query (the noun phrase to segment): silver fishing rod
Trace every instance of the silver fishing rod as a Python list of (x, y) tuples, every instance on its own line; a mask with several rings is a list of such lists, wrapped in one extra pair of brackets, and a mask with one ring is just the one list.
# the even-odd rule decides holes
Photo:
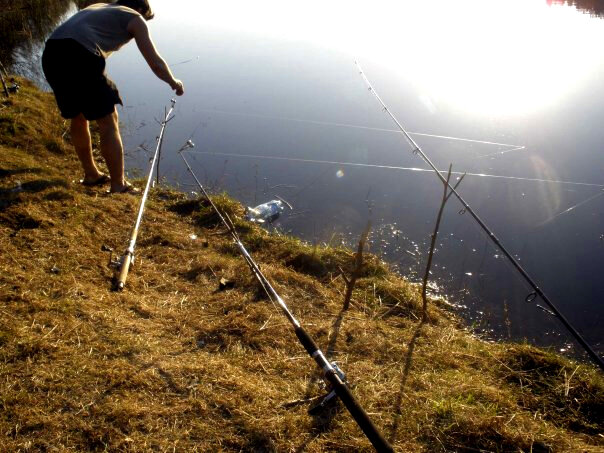
[(157, 139), (157, 144), (155, 152), (151, 162), (146, 185), (140, 203), (137, 218), (126, 250), (120, 259), (117, 275), (114, 286), (115, 290), (120, 291), (124, 289), (129, 269), (134, 260), (134, 251), (139, 231), (143, 216), (145, 206), (152, 183), (152, 178), (155, 167), (158, 160), (158, 156), (161, 152), (166, 124), (174, 117), (170, 117), (174, 109), (176, 101), (172, 98), (170, 110), (165, 115), (164, 119), (161, 123), (161, 128), (160, 133)]
[(254, 275), (270, 299), (278, 304), (284, 314), (294, 329), (297, 338), (322, 371), (324, 378), (331, 387), (332, 391), (339, 397), (355, 421), (378, 452), (394, 452), (393, 448), (378, 430), (369, 417), (367, 413), (358, 402), (346, 384), (344, 375), (335, 364), (330, 363), (313, 339), (291, 312), (285, 302), (264, 275), (257, 264), (248, 252), (242, 242), (231, 219), (226, 212), (222, 212), (212, 200), (204, 187), (196, 176), (184, 155), (185, 150), (194, 147), (194, 143), (190, 140), (178, 151), (180, 155), (206, 200), (209, 202), (221, 221), (225, 225), (233, 240)]
[(532, 287), (533, 292), (527, 296), (526, 301), (533, 302), (538, 296), (548, 305), (552, 312), (561, 322), (585, 350), (593, 361), (604, 371), (604, 361), (593, 349), (589, 344), (571, 324), (525, 270), (507, 250), (493, 232), (479, 216), (475, 212), (458, 192), (455, 188), (450, 185), (446, 178), (438, 169), (388, 108), (384, 102), (375, 90), (358, 62), (354, 61), (362, 77), (370, 90), (382, 106), (384, 111), (388, 114), (413, 148), (412, 152), (419, 155), (431, 168), (436, 174), (443, 184), (447, 185), (451, 191), (463, 206), (461, 213), (469, 213), (486, 233), (493, 243), (499, 248), (525, 280)]

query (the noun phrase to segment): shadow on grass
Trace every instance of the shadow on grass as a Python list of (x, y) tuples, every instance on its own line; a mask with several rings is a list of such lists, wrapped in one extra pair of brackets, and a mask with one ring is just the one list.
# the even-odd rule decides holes
[(402, 400), (410, 371), (413, 361), (413, 356), (416, 345), (421, 335), (422, 329), (429, 319), (428, 312), (429, 299), (427, 293), (428, 282), (440, 226), (443, 216), (445, 205), (465, 177), (465, 174), (460, 177), (451, 189), (450, 183), (452, 172), (452, 164), (450, 164), (446, 180), (443, 181), (443, 194), (435, 225), (434, 230), (431, 236), (431, 242), (425, 271), (422, 284), (422, 317), (409, 343), (399, 391), (394, 407), (394, 420), (390, 435), (390, 443), (395, 443), (402, 413)]
[[(57, 179), (52, 180), (37, 180), (24, 183), (10, 189), (0, 189), (0, 223), (9, 226), (17, 231), (25, 229), (35, 229), (40, 227), (42, 222), (23, 212), (15, 212), (8, 209), (25, 201), (23, 193), (38, 193), (50, 188), (58, 187), (67, 188), (68, 184), (63, 180)], [(58, 198), (59, 194), (54, 193), (47, 195), (46, 199), (50, 200)], [(62, 193), (61, 198), (65, 199)]]
[(332, 323), (331, 333), (328, 346), (326, 352), (326, 356), (329, 361), (335, 352), (335, 349), (340, 330), (346, 311), (345, 309), (342, 309), (336, 318), (333, 324)]
[[(0, 189), (0, 210), (5, 210), (10, 207), (21, 203), (25, 200), (20, 196), (24, 193), (38, 193), (50, 188), (60, 187), (63, 188), (67, 188), (68, 184), (64, 180), (58, 179), (54, 179), (52, 180), (36, 180), (27, 182), (8, 189)], [(48, 201), (60, 197), (56, 194), (47, 196)]]
[(59, 187), (66, 188), (68, 187), (68, 183), (61, 179), (53, 179), (51, 180), (38, 180), (30, 181), (23, 183), (16, 187), (9, 189), (0, 189), (0, 198), (4, 198), (21, 192), (36, 193), (41, 192), (47, 189), (52, 188)]
[(309, 445), (316, 439), (320, 436), (320, 433), (316, 433), (311, 436), (299, 446), (296, 448), (295, 453), (301, 453), (305, 452)]
[(12, 176), (22, 174), (39, 174), (43, 172), (43, 170), (39, 168), (24, 168), (10, 169), (6, 169), (0, 168), (0, 180)]
[(402, 414), (402, 403), (404, 392), (406, 386), (413, 360), (413, 356), (416, 345), (421, 335), (423, 327), (427, 322), (424, 316), (417, 327), (409, 343), (404, 365), (399, 391), (394, 406), (394, 421), (390, 432), (389, 441), (391, 444), (395, 444)]

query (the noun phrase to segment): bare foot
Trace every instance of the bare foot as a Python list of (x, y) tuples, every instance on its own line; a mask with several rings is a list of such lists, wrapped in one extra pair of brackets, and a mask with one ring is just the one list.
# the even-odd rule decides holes
[(129, 193), (136, 194), (140, 192), (140, 190), (132, 185), (130, 182), (126, 181), (123, 185), (114, 186), (112, 185), (111, 189), (107, 192), (112, 193)]
[(88, 177), (88, 176), (81, 180), (80, 181), (81, 184), (85, 186), (95, 186), (104, 185), (104, 184), (109, 182), (110, 180), (109, 176), (102, 173), (99, 173), (97, 177), (96, 178)]

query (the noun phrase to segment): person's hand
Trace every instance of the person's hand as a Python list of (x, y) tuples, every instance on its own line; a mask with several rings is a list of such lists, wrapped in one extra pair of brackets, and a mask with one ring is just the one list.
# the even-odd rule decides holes
[(171, 87), (175, 92), (177, 96), (182, 96), (184, 93), (184, 88), (183, 84), (180, 80), (176, 79), (174, 79), (174, 81), (171, 85)]

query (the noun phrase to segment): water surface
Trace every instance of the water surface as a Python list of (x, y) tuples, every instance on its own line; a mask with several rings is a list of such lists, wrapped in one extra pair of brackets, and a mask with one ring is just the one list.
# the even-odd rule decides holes
[[(149, 24), (157, 46), (186, 88), (186, 95), (178, 99), (176, 117), (167, 130), (161, 172), (168, 182), (193, 191), (192, 181), (174, 152), (189, 138), (195, 140), (194, 169), (212, 190), (226, 190), (250, 207), (280, 195), (292, 203), (295, 211), (283, 217), (276, 227), (313, 242), (354, 244), (369, 218), (374, 224), (371, 249), (415, 281), (420, 278), (443, 187), (434, 174), (419, 170), (428, 168), (407, 144), (364, 83), (354, 63), (358, 59), (379, 95), (439, 168), (469, 173), (458, 190), (576, 327), (603, 352), (604, 241), (604, 162), (602, 158), (604, 94), (601, 82), (604, 71), (604, 23), (596, 10), (587, 11), (555, 1), (528, 0), (363, 2), (345, 1), (290, 3), (275, 1), (194, 2), (153, 0), (156, 18)], [(469, 216), (458, 213), (462, 206), (453, 198), (448, 205), (439, 238), (433, 275), (440, 287), (477, 329), (497, 337), (521, 339), (565, 349), (577, 347), (553, 317), (525, 299), (531, 291)], [(162, 113), (172, 95), (168, 87), (150, 72), (133, 43), (108, 59), (108, 71), (119, 87), (126, 104), (120, 112), (129, 168), (147, 168), (147, 155), (140, 147), (152, 148)]]

